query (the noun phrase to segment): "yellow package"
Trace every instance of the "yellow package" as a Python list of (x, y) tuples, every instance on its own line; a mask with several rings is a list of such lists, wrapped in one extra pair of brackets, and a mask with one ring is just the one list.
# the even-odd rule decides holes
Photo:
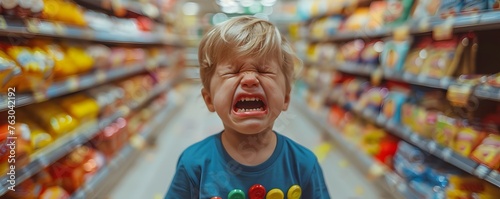
[(484, 137), (485, 134), (477, 131), (474, 129), (470, 127), (467, 127), (460, 129), (457, 134), (456, 141), (453, 148), (456, 152), (466, 157), (468, 157), (473, 150), (478, 146), (480, 142)]
[(54, 78), (57, 79), (68, 76), (73, 75), (78, 73), (78, 69), (75, 66), (71, 59), (68, 58), (62, 48), (62, 47), (57, 44), (49, 44), (43, 46), (47, 53), (54, 61)]
[(55, 137), (63, 135), (72, 131), (77, 127), (79, 122), (72, 116), (64, 111), (55, 101), (48, 101), (30, 106), (26, 109), (28, 113), (33, 114), (36, 122), (41, 125), (41, 126)]
[(473, 151), (471, 155), (471, 159), (472, 159), (487, 166), (492, 169), (498, 169), (500, 166), (500, 135), (493, 134), (489, 134), (484, 140), (483, 139), (480, 145)]
[(451, 147), (455, 145), (454, 144), (457, 132), (458, 132), (458, 128), (457, 128), (455, 123), (455, 119), (448, 117), (444, 115), (439, 115), (437, 121), (435, 133), (433, 135), (434, 140), (438, 143), (442, 145), (447, 147)]
[(5, 52), (1, 51), (0, 52), (0, 89), (1, 87), (3, 92), (7, 91), (8, 88), (15, 87), (20, 83), (20, 76), (22, 73), (21, 68), (17, 65), (18, 64), (11, 59)]
[(89, 97), (84, 94), (75, 94), (58, 100), (60, 103), (61, 107), (74, 117), (79, 121), (82, 122), (94, 120), (96, 119), (99, 113), (99, 104), (93, 99)]
[(50, 144), (54, 141), (53, 137), (46, 131), (42, 128), (27, 115), (24, 110), (20, 109), (19, 108), (16, 112), (16, 120), (21, 123), (28, 125), (31, 131), (31, 145), (34, 151), (38, 150)]
[(24, 46), (12, 46), (7, 49), (7, 53), (21, 68), (23, 74), (19, 86), (16, 88), (21, 91), (34, 90), (45, 90), (50, 82), (50, 80), (52, 77), (53, 67), (53, 63), (47, 56), (40, 48), (36, 48), (32, 49), (28, 47)]
[(76, 69), (78, 73), (84, 73), (89, 71), (93, 68), (94, 64), (94, 59), (83, 49), (79, 47), (71, 46), (66, 48), (66, 55), (71, 61)]

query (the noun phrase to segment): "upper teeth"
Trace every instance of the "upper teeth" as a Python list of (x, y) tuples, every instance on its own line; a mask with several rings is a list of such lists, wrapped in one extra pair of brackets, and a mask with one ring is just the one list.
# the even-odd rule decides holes
[(260, 99), (258, 98), (250, 98), (246, 97), (248, 98), (243, 98), (239, 101), (260, 101)]

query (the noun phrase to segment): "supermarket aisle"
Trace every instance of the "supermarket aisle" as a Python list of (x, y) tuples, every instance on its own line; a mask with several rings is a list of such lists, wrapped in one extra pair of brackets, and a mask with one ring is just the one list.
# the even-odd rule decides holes
[[(168, 187), (175, 170), (176, 162), (179, 155), (186, 147), (222, 129), (222, 124), (216, 114), (208, 112), (200, 95), (201, 84), (184, 84), (180, 90), (177, 101), (185, 102), (182, 108), (165, 126), (157, 139), (157, 145), (145, 151), (134, 164), (110, 193), (109, 198), (114, 199), (133, 199), (137, 198), (152, 199), (162, 198)], [(345, 155), (340, 152), (329, 142), (324, 141), (321, 130), (314, 126), (293, 104), (298, 102), (294, 100), (290, 109), (279, 117), (274, 129), (316, 152), (323, 169), (326, 181), (333, 198), (340, 199), (371, 199), (386, 198), (380, 190), (365, 180), (361, 173), (350, 164)]]

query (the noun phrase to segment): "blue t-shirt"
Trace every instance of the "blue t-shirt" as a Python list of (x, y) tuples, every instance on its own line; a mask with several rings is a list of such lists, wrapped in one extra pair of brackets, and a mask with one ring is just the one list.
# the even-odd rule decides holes
[(253, 185), (258, 184), (263, 185), (268, 193), (272, 189), (280, 189), (286, 197), (288, 190), (294, 185), (300, 186), (302, 193), (301, 198), (308, 199), (329, 199), (330, 197), (324, 181), (323, 173), (315, 155), (311, 151), (288, 138), (277, 133), (277, 144), (273, 153), (270, 158), (261, 164), (256, 166), (246, 166), (238, 163), (228, 155), (221, 142), (221, 132), (207, 138), (187, 148), (181, 155), (178, 161), (177, 170), (167, 193), (164, 199), (209, 199), (216, 196), (227, 199), (229, 192), (235, 189), (241, 189), (249, 199), (249, 190)]

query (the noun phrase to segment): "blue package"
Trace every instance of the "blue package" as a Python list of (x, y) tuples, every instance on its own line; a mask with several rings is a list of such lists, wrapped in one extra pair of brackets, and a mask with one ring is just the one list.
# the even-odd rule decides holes
[(463, 1), (463, 5), (461, 11), (462, 13), (467, 14), (471, 14), (478, 13), (488, 8), (488, 0), (461, 0)]
[(441, 3), (439, 10), (439, 14), (442, 18), (446, 18), (450, 16), (454, 16), (461, 12), (463, 5), (463, 1), (461, 0), (442, 0)]
[(421, 180), (425, 180), (425, 175), (426, 169), (425, 164), (427, 159), (430, 156), (419, 149), (401, 140), (398, 144), (398, 148), (396, 153), (394, 157), (394, 167), (396, 172), (408, 181), (416, 180), (417, 179)]

